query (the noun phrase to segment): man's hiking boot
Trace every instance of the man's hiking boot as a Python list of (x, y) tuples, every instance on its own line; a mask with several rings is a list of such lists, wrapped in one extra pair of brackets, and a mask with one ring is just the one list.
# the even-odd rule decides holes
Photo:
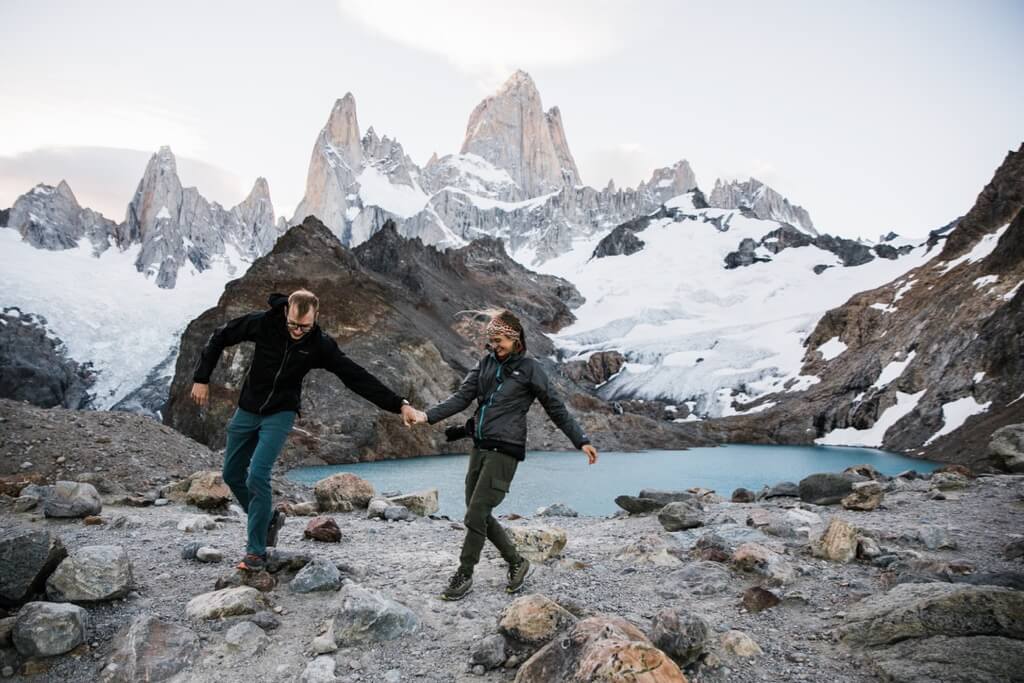
[(268, 528), (266, 543), (266, 547), (276, 547), (280, 529), (284, 526), (286, 519), (286, 514), (279, 510), (274, 510)]
[(529, 560), (524, 557), (520, 557), (519, 559), (510, 563), (508, 573), (509, 578), (506, 590), (508, 594), (515, 593), (522, 589), (528, 577), (532, 574), (533, 568)]
[(456, 601), (465, 597), (472, 590), (472, 576), (464, 574), (460, 569), (451, 577), (447, 586), (441, 595), (442, 599), (449, 601)]
[(247, 553), (241, 562), (235, 568), (245, 571), (259, 572), (265, 569), (266, 565), (266, 560), (263, 556)]

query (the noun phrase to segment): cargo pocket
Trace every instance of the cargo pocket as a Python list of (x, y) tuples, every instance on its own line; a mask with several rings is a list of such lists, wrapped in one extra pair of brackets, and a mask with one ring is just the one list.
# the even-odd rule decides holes
[(508, 492), (510, 488), (510, 482), (506, 480), (501, 479), (497, 477), (491, 477), (491, 488), (498, 490), (504, 493)]

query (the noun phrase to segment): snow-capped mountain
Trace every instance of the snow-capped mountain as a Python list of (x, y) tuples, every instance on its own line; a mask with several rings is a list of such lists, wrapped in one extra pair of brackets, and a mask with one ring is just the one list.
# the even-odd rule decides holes
[[(823, 314), (860, 290), (884, 283), (933, 256), (924, 245), (911, 247), (901, 259), (873, 258), (859, 267), (844, 267), (844, 257), (783, 222), (753, 218), (747, 210), (706, 207), (699, 192), (693, 191), (668, 201), (662, 209), (538, 266), (538, 271), (566, 278), (577, 286), (586, 303), (574, 311), (577, 321), (554, 338), (565, 361), (587, 360), (596, 353), (618, 352), (626, 363), (596, 390), (605, 399), (658, 399), (679, 406), (680, 419), (704, 419), (738, 414), (761, 395), (782, 390), (797, 391), (816, 379), (800, 377), (805, 340)], [(742, 243), (764, 244), (789, 230), (807, 238), (807, 243), (757, 248), (758, 259), (742, 265), (730, 262)]]
[(95, 254), (99, 255), (110, 246), (112, 240), (117, 238), (117, 224), (94, 211), (80, 206), (69, 185), (62, 180), (56, 187), (44, 184), (40, 184), (16, 200), (8, 215), (6, 226), (19, 232), (23, 240), (38, 249), (55, 250), (76, 248), (83, 238), (87, 238)]
[(181, 270), (187, 267), (191, 273), (209, 269), (215, 260), (223, 259), (234, 265), (251, 262), (272, 246), (278, 234), (266, 179), (259, 178), (247, 198), (233, 209), (226, 209), (217, 203), (206, 200), (195, 187), (183, 187), (177, 174), (175, 159), (169, 147), (163, 147), (150, 160), (126, 212), (125, 222), (119, 227), (119, 245), (142, 244), (135, 266), (148, 277), (153, 275), (159, 287), (174, 287)]
[(718, 178), (708, 199), (710, 206), (728, 209), (749, 209), (757, 218), (788, 223), (813, 236), (818, 234), (808, 213), (804, 208), (791, 204), (788, 199), (758, 180), (751, 178), (746, 181), (724, 181)]
[(40, 185), (18, 198), (8, 215), (6, 229), (0, 229), (0, 253), (4, 254), (0, 277), (4, 305), (47, 319), (47, 329), (61, 342), (68, 356), (79, 363), (91, 363), (96, 374), (94, 407), (108, 409), (141, 386), (160, 363), (169, 368), (156, 381), (169, 384), (179, 333), (191, 319), (216, 302), (227, 281), (241, 275), (252, 261), (270, 250), (284, 227), (276, 224), (266, 181), (260, 177), (248, 197), (230, 210), (205, 199), (195, 187), (182, 187), (173, 154), (166, 146), (152, 156), (126, 212), (125, 222), (119, 224), (79, 205), (66, 181), (54, 186)]
[(654, 211), (663, 201), (697, 187), (696, 175), (686, 159), (654, 171), (650, 180), (635, 188), (618, 189), (611, 182), (602, 191), (582, 184), (557, 106), (544, 111), (537, 87), (529, 75), (518, 70), (495, 95), (485, 98), (469, 116), (465, 138), (459, 153), (432, 157), (422, 170), (406, 156), (396, 139), (378, 138), (371, 128), (362, 139), (352, 93), (338, 100), (315, 143), (310, 161), (305, 197), (293, 216), (293, 225), (309, 214), (316, 215), (349, 247), (369, 239), (388, 219), (395, 221), (402, 235), (444, 248), (457, 247), (481, 236), (502, 238), (515, 259), (529, 266), (569, 251), (578, 240), (586, 240), (632, 218)]
[[(823, 311), (910, 268), (916, 246), (895, 238), (875, 245), (818, 234), (806, 211), (757, 180), (716, 184), (710, 198), (699, 191), (696, 173), (685, 159), (655, 171), (635, 189), (582, 185), (558, 107), (545, 110), (535, 84), (526, 72), (516, 72), (497, 93), (484, 99), (471, 113), (460, 153), (432, 157), (422, 169), (410, 159), (397, 139), (360, 127), (352, 93), (336, 101), (312, 148), (304, 197), (291, 224), (314, 214), (348, 248), (363, 244), (392, 219), (400, 235), (442, 248), (461, 247), (478, 238), (501, 238), (509, 254), (523, 265), (563, 276), (577, 284), (587, 299), (576, 324), (557, 338), (563, 353), (578, 360), (604, 350), (622, 354), (626, 368), (599, 390), (607, 398), (658, 397), (690, 402), (694, 415), (720, 416), (736, 410), (732, 398), (745, 401), (792, 377), (800, 357), (799, 344)], [(9, 230), (0, 230), (11, 263), (0, 276), (8, 304), (45, 317), (74, 360), (93, 363), (98, 373), (96, 407), (109, 408), (131, 394), (133, 404), (161, 392), (138, 387), (166, 380), (173, 365), (178, 330), (217, 298), (224, 283), (270, 249), (286, 224), (276, 223), (266, 181), (260, 178), (245, 201), (228, 210), (180, 183), (171, 150), (163, 148), (151, 158), (120, 225), (79, 206), (67, 185), (41, 186), (20, 198), (9, 213)]]

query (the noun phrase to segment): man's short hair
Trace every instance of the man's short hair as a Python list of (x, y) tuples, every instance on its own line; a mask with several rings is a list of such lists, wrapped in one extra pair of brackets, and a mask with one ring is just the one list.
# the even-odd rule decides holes
[(319, 302), (318, 297), (308, 290), (300, 289), (291, 293), (288, 299), (289, 307), (295, 306), (298, 317), (304, 316), (311, 310), (316, 314), (319, 309)]

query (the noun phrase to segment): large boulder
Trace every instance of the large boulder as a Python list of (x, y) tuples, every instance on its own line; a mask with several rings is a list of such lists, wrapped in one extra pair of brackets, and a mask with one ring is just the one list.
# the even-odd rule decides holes
[(596, 616), (582, 620), (570, 628), (564, 637), (548, 643), (521, 666), (515, 679), (516, 683), (548, 683), (552, 681), (628, 681), (632, 683), (685, 683), (686, 679), (671, 658), (653, 645), (638, 628), (619, 617)]
[(704, 514), (698, 504), (688, 501), (684, 502), (670, 502), (658, 512), (658, 519), (664, 529), (671, 532), (703, 526), (704, 522)]
[(22, 607), (18, 613), (12, 634), (13, 643), (20, 654), (26, 657), (46, 657), (66, 653), (86, 641), (88, 629), (88, 614), (84, 609), (76, 605), (63, 603), (31, 602)]
[(962, 637), (985, 635), (1024, 640), (1024, 592), (1001, 587), (943, 583), (907, 584), (896, 585), (886, 593), (870, 597), (850, 609), (841, 631), (843, 640), (850, 645), (868, 647), (882, 646), (913, 638), (924, 638), (939, 635)]
[(365, 508), (374, 497), (375, 491), (371, 483), (351, 473), (338, 473), (318, 481), (313, 489), (319, 510), (326, 512), (330, 511), (347, 512), (357, 508)]
[(339, 596), (340, 605), (334, 617), (336, 643), (340, 646), (362, 643), (393, 640), (415, 632), (419, 625), (419, 619), (412, 610), (374, 590), (367, 589), (351, 581), (344, 585)]
[(392, 505), (405, 507), (413, 513), (420, 516), (427, 516), (435, 513), (439, 510), (438, 493), (438, 489), (429, 489), (391, 497), (387, 499)]
[(80, 518), (93, 515), (98, 515), (102, 510), (102, 503), (99, 493), (93, 485), (86, 483), (80, 483), (65, 481), (58, 481), (52, 487), (48, 487), (47, 494), (43, 500), (43, 512), (46, 517), (63, 518)]
[(818, 473), (807, 476), (799, 482), (799, 496), (803, 502), (819, 505), (830, 505), (840, 503), (843, 498), (852, 492), (854, 482), (865, 479), (859, 475), (851, 473)]
[(866, 654), (884, 680), (902, 683), (933, 683), (937, 681), (971, 683), (978, 681), (1019, 681), (1024, 667), (1024, 640), (982, 635), (966, 637), (933, 636), (929, 638), (901, 641), (887, 647), (868, 650)]
[(565, 530), (550, 526), (530, 525), (532, 526), (509, 526), (504, 528), (520, 554), (533, 562), (542, 562), (558, 556), (564, 548), (567, 542), (567, 536)]
[(1024, 665), (1024, 593), (1009, 588), (945, 583), (908, 583), (897, 585), (886, 593), (869, 597), (851, 609), (840, 631), (843, 642), (862, 650), (886, 680), (921, 683), (939, 680), (944, 681), (1017, 680)]
[(0, 606), (17, 606), (29, 600), (35, 594), (43, 590), (46, 580), (66, 556), (67, 552), (60, 539), (47, 531), (20, 527), (16, 527), (0, 533)]
[(191, 599), (186, 606), (186, 616), (190, 619), (196, 621), (208, 620), (240, 615), (254, 614), (266, 608), (266, 603), (261, 592), (254, 588), (247, 586), (238, 586), (201, 594)]
[(534, 650), (551, 640), (554, 636), (576, 622), (576, 618), (572, 614), (550, 599), (540, 594), (532, 594), (515, 599), (503, 611), (499, 620), (499, 631), (516, 644)]
[(685, 667), (695, 662), (705, 650), (712, 630), (707, 620), (700, 615), (681, 608), (666, 608), (655, 615), (649, 633), (650, 641), (667, 654), (679, 665)]
[(73, 551), (61, 563), (46, 582), (46, 595), (51, 601), (64, 602), (87, 603), (118, 599), (128, 594), (133, 588), (132, 566), (126, 550), (121, 546), (107, 545), (84, 546)]
[(109, 661), (100, 674), (100, 683), (136, 683), (142, 681), (165, 681), (189, 666), (199, 652), (199, 642), (197, 636), (187, 628), (160, 620), (150, 614), (141, 614), (116, 635)]
[(989, 452), (993, 465), (1002, 470), (1015, 473), (1024, 473), (1024, 424), (1013, 424), (1001, 428), (994, 432), (989, 443)]

